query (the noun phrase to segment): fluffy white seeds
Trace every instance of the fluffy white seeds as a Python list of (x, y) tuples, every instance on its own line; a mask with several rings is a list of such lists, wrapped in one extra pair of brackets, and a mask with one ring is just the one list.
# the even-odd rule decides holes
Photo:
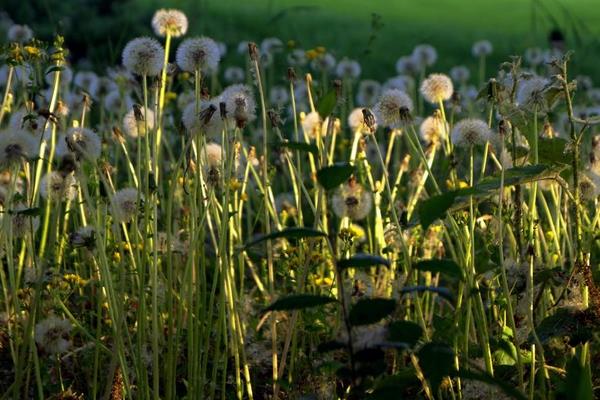
[(138, 195), (139, 197), (140, 203), (144, 200), (140, 193), (139, 196), (137, 190), (133, 188), (124, 188), (115, 193), (112, 200), (113, 208), (113, 216), (116, 222), (123, 223), (131, 221), (139, 211), (141, 206), (138, 202)]
[(356, 98), (358, 105), (365, 107), (369, 107), (373, 106), (379, 97), (381, 93), (381, 85), (379, 82), (372, 80), (362, 80), (359, 84), (357, 93)]
[(454, 88), (451, 79), (447, 76), (443, 74), (431, 74), (421, 83), (420, 91), (424, 98), (429, 102), (433, 104), (438, 104), (439, 102), (449, 100), (453, 93)]
[(449, 130), (448, 124), (438, 115), (434, 115), (426, 118), (421, 124), (419, 129), (420, 133), (421, 139), (427, 143), (436, 144), (440, 143), (441, 141), (445, 140), (447, 133)]
[(94, 72), (88, 71), (81, 71), (76, 73), (74, 77), (74, 84), (81, 89), (86, 92), (91, 96), (94, 97), (98, 94), (99, 90), (100, 84), (98, 76)]
[(151, 22), (153, 30), (157, 36), (164, 37), (169, 34), (173, 37), (179, 37), (185, 34), (188, 29), (188, 19), (184, 13), (175, 9), (161, 9), (156, 11)]
[(289, 99), (289, 92), (287, 88), (282, 86), (272, 86), (269, 92), (269, 96), (270, 102), (273, 106), (281, 107), (288, 103)]
[(8, 29), (7, 34), (8, 41), (11, 42), (25, 43), (33, 38), (33, 31), (26, 25), (22, 25), (14, 24)]
[(242, 68), (233, 66), (234, 67), (228, 67), (224, 72), (224, 78), (226, 82), (231, 84), (240, 83), (244, 81), (245, 77), (245, 73), (243, 69)]
[(361, 66), (357, 61), (344, 58), (337, 64), (336, 69), (336, 74), (339, 78), (346, 79), (356, 79), (360, 76), (361, 72)]
[(339, 217), (348, 217), (353, 220), (362, 220), (368, 215), (372, 207), (372, 195), (364, 187), (355, 181), (351, 180), (351, 181), (341, 186), (332, 197), (332, 207), (335, 214)]
[(93, 131), (86, 128), (77, 127), (75, 128), (70, 128), (67, 134), (58, 139), (58, 143), (56, 151), (58, 156), (63, 156), (69, 154), (74, 155), (76, 159), (82, 159), (86, 158), (93, 162), (101, 155), (101, 138)]
[(304, 133), (308, 138), (312, 139), (316, 139), (319, 135), (323, 135), (327, 132), (322, 132), (322, 127), (323, 121), (319, 113), (315, 111), (306, 114), (303, 119), (301, 115), (301, 125)]
[(412, 54), (412, 58), (422, 67), (428, 67), (433, 65), (437, 61), (438, 55), (436, 50), (433, 46), (426, 44), (422, 44), (415, 47)]
[(200, 106), (200, 110), (196, 114), (196, 106), (193, 100), (184, 110), (182, 114), (182, 122), (190, 135), (195, 135), (201, 133), (201, 132), (212, 137), (221, 135), (224, 125), (223, 121), (220, 115), (219, 106), (219, 97), (208, 101), (203, 101)]
[(221, 54), (218, 44), (213, 40), (207, 37), (201, 37), (197, 38), (189, 38), (184, 40), (179, 46), (176, 53), (176, 64), (184, 71), (192, 73), (199, 71), (205, 72), (210, 71), (216, 71), (220, 60)]
[(221, 96), (226, 105), (227, 117), (234, 121), (237, 127), (241, 128), (245, 127), (248, 122), (252, 122), (256, 117), (256, 103), (250, 87), (246, 85), (239, 84), (230, 86), (224, 90)]
[(36, 324), (35, 329), (35, 342), (48, 353), (53, 354), (58, 354), (66, 352), (70, 348), (71, 344), (69, 338), (69, 332), (71, 331), (72, 327), (71, 323), (66, 319), (59, 318), (55, 316), (52, 316)]
[(413, 103), (410, 97), (405, 93), (396, 89), (391, 89), (384, 92), (377, 103), (374, 107), (373, 112), (378, 123), (383, 126), (393, 129), (399, 128), (411, 120), (411, 114), (413, 110)]
[(548, 85), (548, 79), (536, 76), (529, 79), (520, 80), (516, 98), (518, 104), (522, 107), (533, 110), (535, 107), (539, 112), (545, 105), (544, 91)]
[(486, 40), (482, 40), (474, 43), (472, 47), (472, 53), (474, 57), (479, 57), (486, 56), (491, 54), (493, 50), (493, 47), (490, 41)]
[(131, 108), (125, 115), (123, 119), (123, 128), (126, 134), (132, 138), (136, 138), (139, 136), (146, 136), (146, 126), (149, 132), (155, 127), (155, 116), (153, 110), (142, 108), (136, 107), (138, 108)]
[(363, 108), (356, 108), (348, 115), (348, 124), (351, 129), (355, 132), (359, 132), (363, 134), (370, 134), (374, 132), (377, 128), (376, 122), (370, 127), (365, 121), (364, 115)]
[(27, 131), (20, 129), (19, 130), (15, 130), (0, 132), (0, 165), (7, 166), (17, 164), (24, 160), (30, 160), (36, 157), (39, 144), (37, 139), (35, 138)]
[(63, 174), (57, 171), (51, 171), (44, 176), (40, 184), (40, 194), (43, 198), (47, 198), (56, 201), (74, 200), (77, 195), (77, 182), (72, 174), (63, 175)]
[(485, 121), (477, 119), (463, 119), (455, 125), (451, 135), (452, 142), (459, 147), (468, 147), (474, 145), (483, 144), (492, 140), (492, 132)]
[(450, 76), (453, 80), (462, 84), (464, 84), (469, 80), (470, 76), (470, 70), (465, 66), (459, 65), (461, 66), (456, 66), (451, 69), (450, 72)]
[(162, 69), (164, 58), (164, 50), (160, 43), (154, 39), (147, 37), (139, 37), (128, 42), (123, 51), (122, 56), (122, 62), (124, 67), (130, 72), (142, 76), (155, 76), (159, 75)]

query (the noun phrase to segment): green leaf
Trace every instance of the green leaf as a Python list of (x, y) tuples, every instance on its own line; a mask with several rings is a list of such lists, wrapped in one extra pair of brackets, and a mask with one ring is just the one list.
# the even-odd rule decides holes
[(413, 268), (420, 271), (428, 271), (434, 273), (440, 273), (454, 278), (463, 279), (464, 275), (462, 270), (457, 263), (452, 260), (448, 259), (431, 259), (429, 260), (423, 260), (413, 265)]
[(375, 266), (383, 265), (389, 268), (390, 264), (389, 260), (377, 255), (366, 254), (362, 253), (358, 253), (347, 259), (343, 259), (338, 261), (337, 265), (340, 270), (343, 270), (349, 268), (367, 268)]
[(580, 361), (577, 357), (573, 357), (569, 362), (567, 366), (567, 375), (564, 384), (563, 394), (568, 398), (580, 400), (593, 400), (594, 398), (593, 388), (590, 368), (589, 364), (582, 366)]
[(444, 377), (450, 375), (455, 372), (454, 363), (454, 351), (447, 345), (442, 343), (430, 342), (423, 346), (419, 351), (417, 355), (419, 360), (419, 364), (424, 374), (430, 382), (430, 383), (435, 394)]
[(62, 71), (66, 68), (63, 66), (54, 66), (47, 69), (46, 74), (47, 75), (53, 72), (60, 71)]
[(354, 172), (354, 166), (346, 162), (340, 162), (323, 168), (317, 171), (317, 179), (321, 186), (327, 190), (330, 190), (335, 188), (349, 179)]
[[(504, 174), (504, 185), (505, 187), (533, 182), (538, 180), (550, 178), (557, 175), (560, 171), (547, 165), (539, 164), (534, 165), (520, 166), (507, 169)], [(476, 194), (486, 194), (490, 192), (497, 191), (501, 185), (501, 177), (499, 173), (483, 179), (473, 188)], [(464, 194), (469, 194), (466, 190)]]
[(425, 200), (420, 202), (417, 211), (421, 225), (425, 230), (436, 220), (443, 217), (447, 211), (454, 203), (457, 194), (456, 190), (451, 192), (447, 192), (439, 195), (433, 196)]
[(304, 309), (328, 304), (337, 301), (335, 298), (327, 296), (307, 294), (296, 294), (294, 295), (286, 296), (280, 298), (264, 309), (264, 312), (271, 311), (282, 311)]
[(311, 153), (317, 156), (318, 150), (316, 144), (307, 143), (303, 142), (287, 141), (284, 141), (276, 144), (279, 148), (284, 147), (293, 150), (297, 150), (303, 152)]
[[(580, 311), (568, 308), (559, 308), (554, 314), (548, 317), (544, 318), (536, 328), (536, 334), (543, 345), (551, 339), (555, 337), (567, 337), (571, 338), (572, 344), (585, 341), (591, 337), (594, 326), (587, 321), (593, 321), (588, 314), (591, 311)], [(530, 335), (527, 342), (533, 343), (533, 337)]]
[(369, 400), (398, 400), (403, 398), (400, 393), (404, 392), (409, 387), (414, 387), (419, 385), (419, 381), (414, 370), (406, 368), (398, 371), (395, 375), (384, 377), (378, 382), (375, 389), (371, 395), (366, 398)]
[(11, 213), (16, 215), (20, 215), (30, 217), (39, 216), (41, 213), (41, 208), (39, 207), (32, 207), (34, 208), (29, 208), (17, 210), (12, 210)]
[(409, 321), (394, 321), (388, 325), (388, 340), (392, 342), (397, 342), (404, 343), (410, 348), (414, 347), (422, 336), (423, 334), (423, 329), (417, 324), (413, 322)]
[(351, 308), (349, 315), (349, 321), (352, 326), (366, 325), (375, 323), (393, 313), (396, 307), (396, 302), (394, 299), (378, 298), (369, 298), (360, 300)]
[(281, 238), (292, 239), (310, 238), (319, 237), (324, 237), (327, 235), (323, 232), (315, 229), (310, 228), (298, 227), (292, 227), (280, 231), (274, 232), (268, 235), (263, 235), (249, 242), (244, 245), (244, 249), (262, 242), (264, 241)]
[(539, 137), (538, 140), (538, 155), (541, 162), (551, 164), (565, 165), (570, 163), (569, 157), (566, 157), (565, 150), (567, 143), (566, 139), (560, 138), (547, 138)]
[(332, 89), (319, 99), (317, 106), (317, 110), (320, 116), (324, 119), (328, 117), (332, 112), (336, 105), (337, 101), (337, 96), (336, 91)]
[(453, 296), (449, 289), (444, 287), (430, 286), (413, 286), (409, 287), (405, 287), (401, 289), (401, 293), (403, 294), (416, 292), (418, 293), (427, 292), (425, 291), (433, 292), (439, 295), (447, 300), (452, 303), (454, 300)]

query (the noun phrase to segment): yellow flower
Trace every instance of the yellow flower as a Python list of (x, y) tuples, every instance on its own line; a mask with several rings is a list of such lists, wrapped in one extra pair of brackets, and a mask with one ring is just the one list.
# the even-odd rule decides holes
[(180, 75), (181, 79), (185, 81), (189, 79), (190, 77), (190, 73), (188, 72), (182, 72)]
[(64, 280), (71, 283), (82, 286), (84, 286), (87, 282), (88, 281), (82, 278), (77, 274), (65, 274), (63, 277)]
[(230, 183), (230, 189), (234, 191), (236, 191), (242, 187), (241, 183), (235, 178), (231, 178)]
[(121, 260), (121, 256), (120, 252), (114, 252), (113, 255), (113, 261), (116, 261), (114, 262), (119, 263)]
[(171, 101), (176, 99), (177, 98), (177, 94), (174, 92), (169, 91), (169, 92), (166, 93), (165, 100), (166, 104), (167, 104)]
[(315, 48), (316, 52), (320, 54), (322, 54), (326, 53), (326, 48), (323, 46), (319, 46)]
[(462, 180), (459, 181), (457, 186), (455, 186), (453, 182), (449, 179), (446, 182), (447, 188), (451, 190), (468, 188), (470, 186), (469, 185), (466, 181)]
[(24, 49), (27, 54), (32, 57), (39, 57), (42, 55), (42, 51), (40, 48), (33, 46), (25, 46)]
[(306, 51), (305, 53), (308, 60), (313, 60), (317, 58), (319, 54), (318, 53), (316, 50), (311, 49), (311, 50)]
[(296, 42), (293, 40), (288, 40), (287, 45), (288, 48), (291, 49), (295, 48), (296, 46)]

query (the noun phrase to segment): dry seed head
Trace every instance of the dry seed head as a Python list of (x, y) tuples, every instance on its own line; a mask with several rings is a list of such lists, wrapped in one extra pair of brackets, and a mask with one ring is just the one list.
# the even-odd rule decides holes
[(151, 22), (153, 30), (157, 36), (164, 37), (168, 34), (174, 37), (179, 37), (186, 34), (188, 27), (188, 19), (184, 13), (175, 9), (161, 9), (156, 11)]
[(155, 117), (154, 113), (151, 109), (147, 109), (133, 106), (126, 114), (123, 119), (123, 129), (128, 136), (132, 138), (136, 138), (139, 136), (144, 137), (146, 133), (146, 125), (149, 131), (154, 130)]

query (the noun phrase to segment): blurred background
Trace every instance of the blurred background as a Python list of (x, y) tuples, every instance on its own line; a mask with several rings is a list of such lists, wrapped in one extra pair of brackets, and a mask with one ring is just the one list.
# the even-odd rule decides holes
[(266, 37), (278, 37), (288, 46), (307, 50), (321, 45), (339, 59), (345, 56), (359, 60), (363, 69), (362, 78), (375, 78), (380, 75), (394, 75), (396, 59), (410, 53), (416, 44), (426, 43), (436, 46), (440, 58), (433, 69), (445, 70), (456, 64), (476, 66), (477, 60), (471, 55), (471, 45), (477, 40), (488, 39), (495, 47), (488, 64), (492, 67), (529, 47), (548, 48), (550, 34), (564, 37), (565, 47), (575, 51), (574, 68), (576, 73), (589, 75), (596, 81), (600, 81), (600, 71), (597, 67), (600, 44), (600, 8), (597, 0), (180, 0), (39, 0), (27, 1), (28, 7), (23, 6), (23, 0), (2, 0), (4, 17), (15, 23), (30, 25), (38, 38), (50, 40), (56, 32), (65, 36), (73, 65), (84, 63), (89, 68), (97, 69), (120, 62), (121, 49), (128, 40), (139, 35), (152, 35), (150, 19), (157, 8), (179, 8), (188, 15), (190, 26), (189, 34), (206, 35), (226, 44), (228, 49), (226, 59), (242, 57), (237, 52), (238, 43), (243, 40), (259, 41)]

